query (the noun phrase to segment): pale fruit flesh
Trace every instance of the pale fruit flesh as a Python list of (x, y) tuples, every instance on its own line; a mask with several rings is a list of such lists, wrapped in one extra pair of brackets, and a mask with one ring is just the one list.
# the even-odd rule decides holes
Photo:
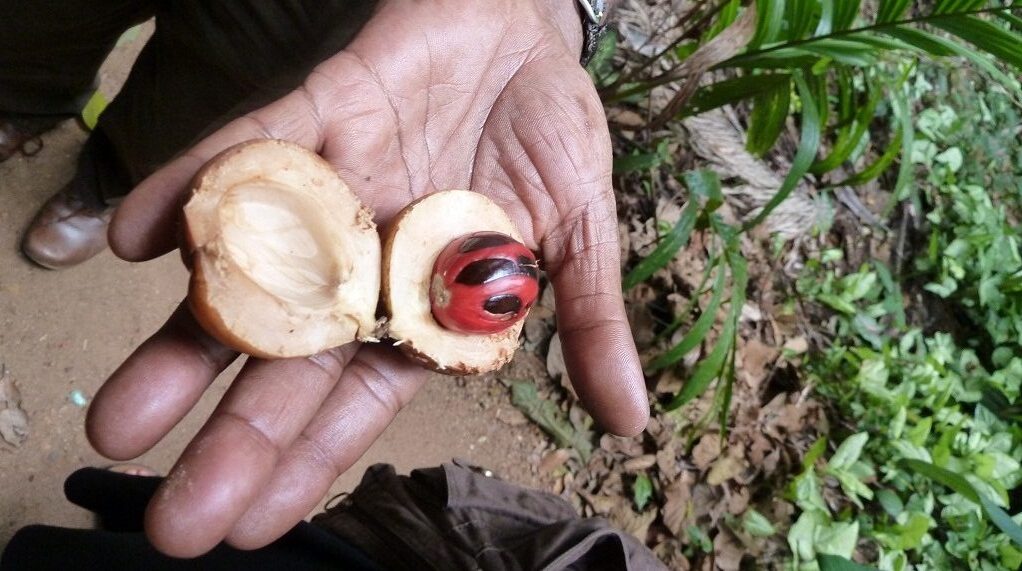
[(243, 143), (214, 158), (195, 178), (192, 196), (184, 210), (189, 253), (193, 270), (189, 298), (191, 309), (204, 328), (227, 345), (256, 356), (277, 358), (309, 355), (356, 340), (375, 340), (375, 310), (379, 293), (381, 256), (379, 239), (371, 214), (337, 175), (331, 166), (312, 152), (291, 143), (267, 140)]

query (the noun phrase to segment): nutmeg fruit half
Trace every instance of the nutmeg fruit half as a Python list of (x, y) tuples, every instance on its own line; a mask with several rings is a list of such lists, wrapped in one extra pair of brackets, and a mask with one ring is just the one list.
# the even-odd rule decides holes
[(498, 369), (513, 358), (525, 318), (538, 290), (536, 260), (521, 243), (522, 237), (504, 211), (485, 196), (471, 191), (449, 190), (428, 195), (410, 204), (395, 217), (384, 235), (382, 297), (389, 318), (388, 334), (404, 352), (434, 371), (454, 375), (477, 374)]
[(194, 177), (191, 196), (184, 209), (185, 256), (192, 270), (188, 299), (191, 310), (204, 329), (228, 346), (257, 357), (272, 358), (306, 356), (356, 340), (375, 340), (375, 315), (380, 289), (381, 247), (371, 211), (363, 205), (329, 164), (312, 151), (285, 141), (261, 140), (238, 144), (215, 157)]

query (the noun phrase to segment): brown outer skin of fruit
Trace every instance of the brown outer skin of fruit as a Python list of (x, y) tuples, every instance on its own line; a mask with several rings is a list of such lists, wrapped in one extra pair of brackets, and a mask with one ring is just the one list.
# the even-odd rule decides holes
[[(196, 258), (199, 254), (198, 249), (188, 228), (187, 221), (182, 209), (180, 216), (178, 240), (182, 245), (182, 258), (191, 275), (188, 294), (186, 300), (189, 309), (204, 331), (226, 346), (256, 358), (269, 359), (280, 359), (280, 356), (263, 352), (244, 339), (234, 334), (213, 308), (196, 301), (206, 299), (207, 280)], [(189, 191), (182, 203), (182, 208), (200, 185), (209, 171), (220, 166), (222, 162), (227, 160), (233, 155), (241, 152), (250, 145), (265, 143), (265, 140), (256, 139), (237, 144), (217, 154), (198, 170), (189, 184)]]
[[(491, 367), (470, 367), (462, 363), (442, 367), (432, 358), (416, 349), (408, 342), (398, 345), (401, 351), (416, 362), (435, 372), (446, 375), (455, 376), (474, 375), (493, 371), (502, 367), (511, 361), (517, 348), (517, 343), (514, 348), (509, 351), (502, 351), (495, 355)], [(388, 316), (393, 315), (393, 310), (389, 282), (391, 253), (397, 229), (404, 217), (420, 202), (433, 195), (430, 194), (415, 200), (399, 212), (389, 224), (383, 236), (381, 293), (381, 297)], [(520, 320), (507, 329), (490, 336), (513, 336), (516, 341), (519, 337), (529, 312), (527, 310)], [(437, 247), (436, 254), (442, 249), (448, 244), (442, 244)]]
[(189, 290), (187, 299), (189, 309), (204, 330), (223, 344), (236, 350), (254, 357), (266, 359), (279, 359), (280, 357), (260, 351), (244, 339), (232, 333), (216, 312), (207, 306), (197, 304), (195, 300), (208, 298), (206, 291), (207, 283), (200, 264), (192, 263), (192, 278), (189, 282)]

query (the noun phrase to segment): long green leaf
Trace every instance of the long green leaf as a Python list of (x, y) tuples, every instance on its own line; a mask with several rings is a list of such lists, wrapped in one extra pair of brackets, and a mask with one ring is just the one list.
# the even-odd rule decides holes
[(663, 156), (657, 152), (649, 152), (619, 156), (614, 158), (613, 169), (613, 174), (624, 174), (633, 172), (644, 171), (660, 166), (663, 162)]
[(733, 342), (736, 328), (733, 320), (727, 319), (721, 331), (720, 336), (709, 356), (699, 362), (692, 376), (687, 380), (678, 393), (665, 407), (666, 410), (673, 410), (686, 404), (703, 393), (719, 375), (723, 367), (726, 358)]
[(899, 20), (906, 10), (912, 4), (911, 0), (880, 0), (876, 20), (877, 23), (887, 23)]
[(820, 174), (828, 172), (843, 164), (859, 146), (862, 141), (868, 134), (868, 130), (884, 90), (877, 88), (873, 88), (872, 93), (865, 104), (860, 107), (854, 118), (853, 127), (842, 131), (838, 136), (829, 155), (815, 162), (810, 169), (814, 174)]
[(789, 0), (785, 2), (784, 33), (786, 39), (790, 40), (799, 39), (806, 36), (817, 19), (817, 15), (819, 12), (820, 5), (818, 0)]
[(819, 146), (821, 131), (816, 103), (812, 97), (810, 89), (801, 73), (795, 74), (795, 80), (802, 106), (802, 122), (799, 146), (790, 169), (781, 186), (775, 194), (762, 208), (756, 217), (743, 225), (743, 231), (754, 227), (760, 223), (782, 202), (789, 196), (803, 176), (807, 173), (815, 158)]
[(834, 23), (835, 6), (836, 0), (822, 0), (821, 5), (821, 13), (818, 21), (817, 26), (812, 35), (813, 37), (829, 35), (833, 29)]
[(719, 180), (713, 171), (702, 169), (685, 172), (680, 178), (692, 194), (678, 221), (672, 229), (661, 241), (657, 248), (639, 263), (623, 280), (623, 289), (627, 290), (647, 279), (659, 269), (665, 267), (675, 255), (688, 241), (701, 211), (707, 213), (715, 210), (724, 202)]
[(749, 152), (760, 157), (772, 147), (784, 128), (788, 114), (790, 102), (790, 86), (786, 84), (778, 84), (774, 89), (757, 96), (754, 100), (753, 109), (749, 121), (746, 147)]
[(973, 44), (1003, 61), (1017, 68), (1022, 69), (1022, 43), (1019, 36), (1008, 31), (988, 21), (972, 16), (953, 15), (944, 17), (931, 19), (930, 23)]
[(892, 108), (900, 126), (899, 133), (901, 137), (901, 153), (899, 170), (892, 193), (892, 205), (894, 199), (903, 199), (909, 186), (914, 179), (914, 172), (915, 166), (911, 159), (911, 153), (914, 142), (914, 127), (911, 106), (904, 85), (910, 69), (906, 68), (900, 83), (892, 88)]
[(902, 459), (898, 464), (904, 468), (920, 474), (953, 490), (970, 501), (978, 504), (989, 519), (1006, 535), (1018, 545), (1022, 547), (1022, 527), (1015, 523), (1006, 512), (982, 494), (966, 479), (958, 474), (924, 461), (912, 459)]
[(773, 73), (769, 74), (746, 75), (722, 81), (701, 87), (692, 97), (677, 118), (682, 118), (694, 115), (729, 104), (748, 99), (781, 87), (790, 85), (791, 77), (789, 73)]
[(815, 101), (820, 101), (825, 102), (818, 110), (821, 129), (825, 128), (829, 120), (830, 114), (830, 107), (829, 103), (830, 98), (829, 85), (829, 77), (831, 74), (815, 74), (808, 77), (808, 81)]
[(886, 171), (902, 151), (902, 140), (904, 135), (900, 124), (897, 130), (887, 149), (872, 163), (859, 172), (851, 175), (843, 180), (832, 185), (833, 186), (855, 186), (864, 184), (877, 178)]
[(932, 14), (950, 14), (968, 12), (978, 9), (986, 5), (988, 0), (941, 0), (934, 3), (934, 8)]
[(1012, 28), (1018, 32), (1022, 33), (1022, 18), (1019, 17), (1007, 12), (999, 13), (998, 12), (997, 16), (1008, 24)]
[(859, 13), (861, 0), (834, 0), (836, 7), (833, 22), (833, 31), (841, 31), (849, 29), (854, 23)]
[(821, 571), (879, 571), (875, 568), (856, 563), (838, 555), (824, 554), (817, 555), (817, 562)]
[[(835, 17), (834, 28), (829, 35), (802, 39), (790, 39), (761, 47), (759, 44), (749, 44), (747, 51), (715, 66), (714, 69), (733, 67), (748, 68), (781, 68), (785, 63), (806, 66), (806, 53), (810, 50), (827, 48), (814, 48), (815, 45), (837, 39), (849, 41), (859, 40), (886, 49), (905, 49), (906, 45), (898, 44), (879, 45), (875, 33), (893, 36), (892, 30), (912, 24), (930, 23), (942, 27), (1013, 65), (1022, 66), (1018, 62), (1022, 55), (1022, 43), (1017, 35), (989, 22), (962, 12), (958, 7), (952, 15), (927, 15), (905, 20), (896, 19), (895, 14), (903, 13), (905, 0), (892, 0), (883, 3), (881, 17), (875, 24), (854, 29), (843, 29), (838, 26)], [(928, 40), (925, 47), (919, 42), (904, 41), (909, 45), (932, 52), (937, 46)], [(1001, 9), (991, 8), (986, 11), (997, 13), (1018, 8), (1013, 6)], [(839, 2), (836, 9), (844, 9), (845, 5), (858, 5), (858, 2)], [(852, 57), (846, 49), (837, 53), (847, 59)], [(960, 48), (956, 45), (952, 51), (959, 54)], [(889, 21), (885, 18), (895, 18)]]
[[(737, 327), (740, 320), (745, 303), (748, 283), (748, 275), (747, 262), (740, 250), (740, 244), (736, 233), (728, 226), (725, 232), (718, 228), (718, 234), (725, 236), (727, 242), (726, 251), (726, 256), (730, 264), (732, 276), (732, 295), (729, 319), (735, 323), (735, 331), (733, 335), (737, 335)], [(732, 338), (731, 348), (725, 362), (724, 369), (721, 374), (722, 394), (719, 418), (721, 433), (726, 438), (728, 431), (728, 417), (733, 394), (733, 387), (736, 377), (735, 373), (736, 345)]]
[(660, 370), (673, 365), (679, 361), (692, 350), (700, 344), (716, 321), (716, 314), (722, 300), (727, 272), (724, 266), (720, 265), (717, 270), (717, 274), (713, 284), (711, 297), (700, 316), (680, 341), (666, 352), (655, 359), (649, 364), (649, 368), (654, 371)]
[[(868, 66), (876, 63), (878, 52), (873, 46), (852, 39), (838, 38), (825, 38), (806, 44), (800, 49), (813, 54), (828, 57), (842, 64), (853, 66)], [(774, 52), (774, 57), (779, 52)]]
[(700, 39), (700, 43), (704, 43), (715, 37), (732, 24), (737, 18), (740, 12), (741, 4), (741, 0), (731, 0), (722, 8), (710, 27), (706, 31)]
[[(1010, 88), (1015, 80), (1002, 71), (984, 54), (946, 38), (920, 30), (904, 27), (893, 27), (883, 32), (895, 36), (935, 55), (958, 55), (964, 57), (989, 75), (997, 82), (1006, 88)], [(943, 49), (943, 54), (923, 46), (938, 47)]]
[(628, 273), (623, 280), (623, 289), (628, 290), (649, 278), (659, 269), (665, 267), (680, 249), (686, 245), (694, 228), (700, 208), (697, 200), (691, 197), (684, 209), (678, 221), (669, 233), (665, 236), (654, 250)]
[[(728, 360), (734, 358), (734, 346), (738, 323), (745, 303), (748, 280), (747, 264), (738, 247), (737, 235), (732, 229), (716, 224), (717, 231), (725, 236), (728, 250), (726, 254), (732, 274), (732, 293), (729, 312), (712, 351), (706, 358), (700, 361), (692, 375), (685, 383), (677, 395), (665, 406), (666, 410), (672, 410), (684, 405), (701, 395), (715, 379), (719, 378), (725, 372)], [(729, 387), (725, 387), (725, 402), (728, 397)]]
[(678, 178), (702, 205), (704, 213), (709, 213), (718, 209), (725, 202), (719, 179), (715, 171), (708, 169), (697, 169), (685, 172)]
[(746, 55), (739, 55), (720, 64), (711, 69), (735, 68), (753, 70), (788, 70), (802, 68), (811, 68), (821, 57), (797, 46), (765, 52), (757, 52)]
[(584, 462), (588, 461), (592, 451), (592, 440), (593, 434), (588, 429), (577, 429), (553, 401), (546, 399), (539, 395), (535, 384), (528, 382), (516, 382), (511, 386), (512, 393), (511, 400), (513, 405), (518, 408), (531, 420), (548, 433), (560, 448), (573, 448)]
[[(846, 124), (852, 121), (862, 106), (858, 103), (857, 93), (858, 91), (855, 85), (854, 80), (853, 70), (843, 67), (839, 67), (835, 69), (835, 79), (837, 83), (837, 122), (841, 124)], [(826, 124), (821, 119), (821, 125)]]
[(749, 44), (750, 47), (755, 47), (775, 41), (783, 23), (784, 19), (784, 12), (785, 0), (755, 0), (757, 12), (756, 14), (757, 18), (756, 29), (753, 37)]
[(905, 26), (894, 26), (883, 30), (883, 32), (930, 54), (937, 56), (950, 56), (959, 53), (949, 48), (946, 44), (947, 41), (942, 38), (935, 38), (933, 35), (921, 30)]

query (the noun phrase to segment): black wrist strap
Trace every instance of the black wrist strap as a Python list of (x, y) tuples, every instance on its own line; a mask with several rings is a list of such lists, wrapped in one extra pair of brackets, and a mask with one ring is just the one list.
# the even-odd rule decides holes
[(586, 66), (597, 51), (600, 39), (606, 29), (606, 13), (604, 0), (578, 0), (581, 10), (583, 37), (583, 43), (580, 61), (581, 65)]

